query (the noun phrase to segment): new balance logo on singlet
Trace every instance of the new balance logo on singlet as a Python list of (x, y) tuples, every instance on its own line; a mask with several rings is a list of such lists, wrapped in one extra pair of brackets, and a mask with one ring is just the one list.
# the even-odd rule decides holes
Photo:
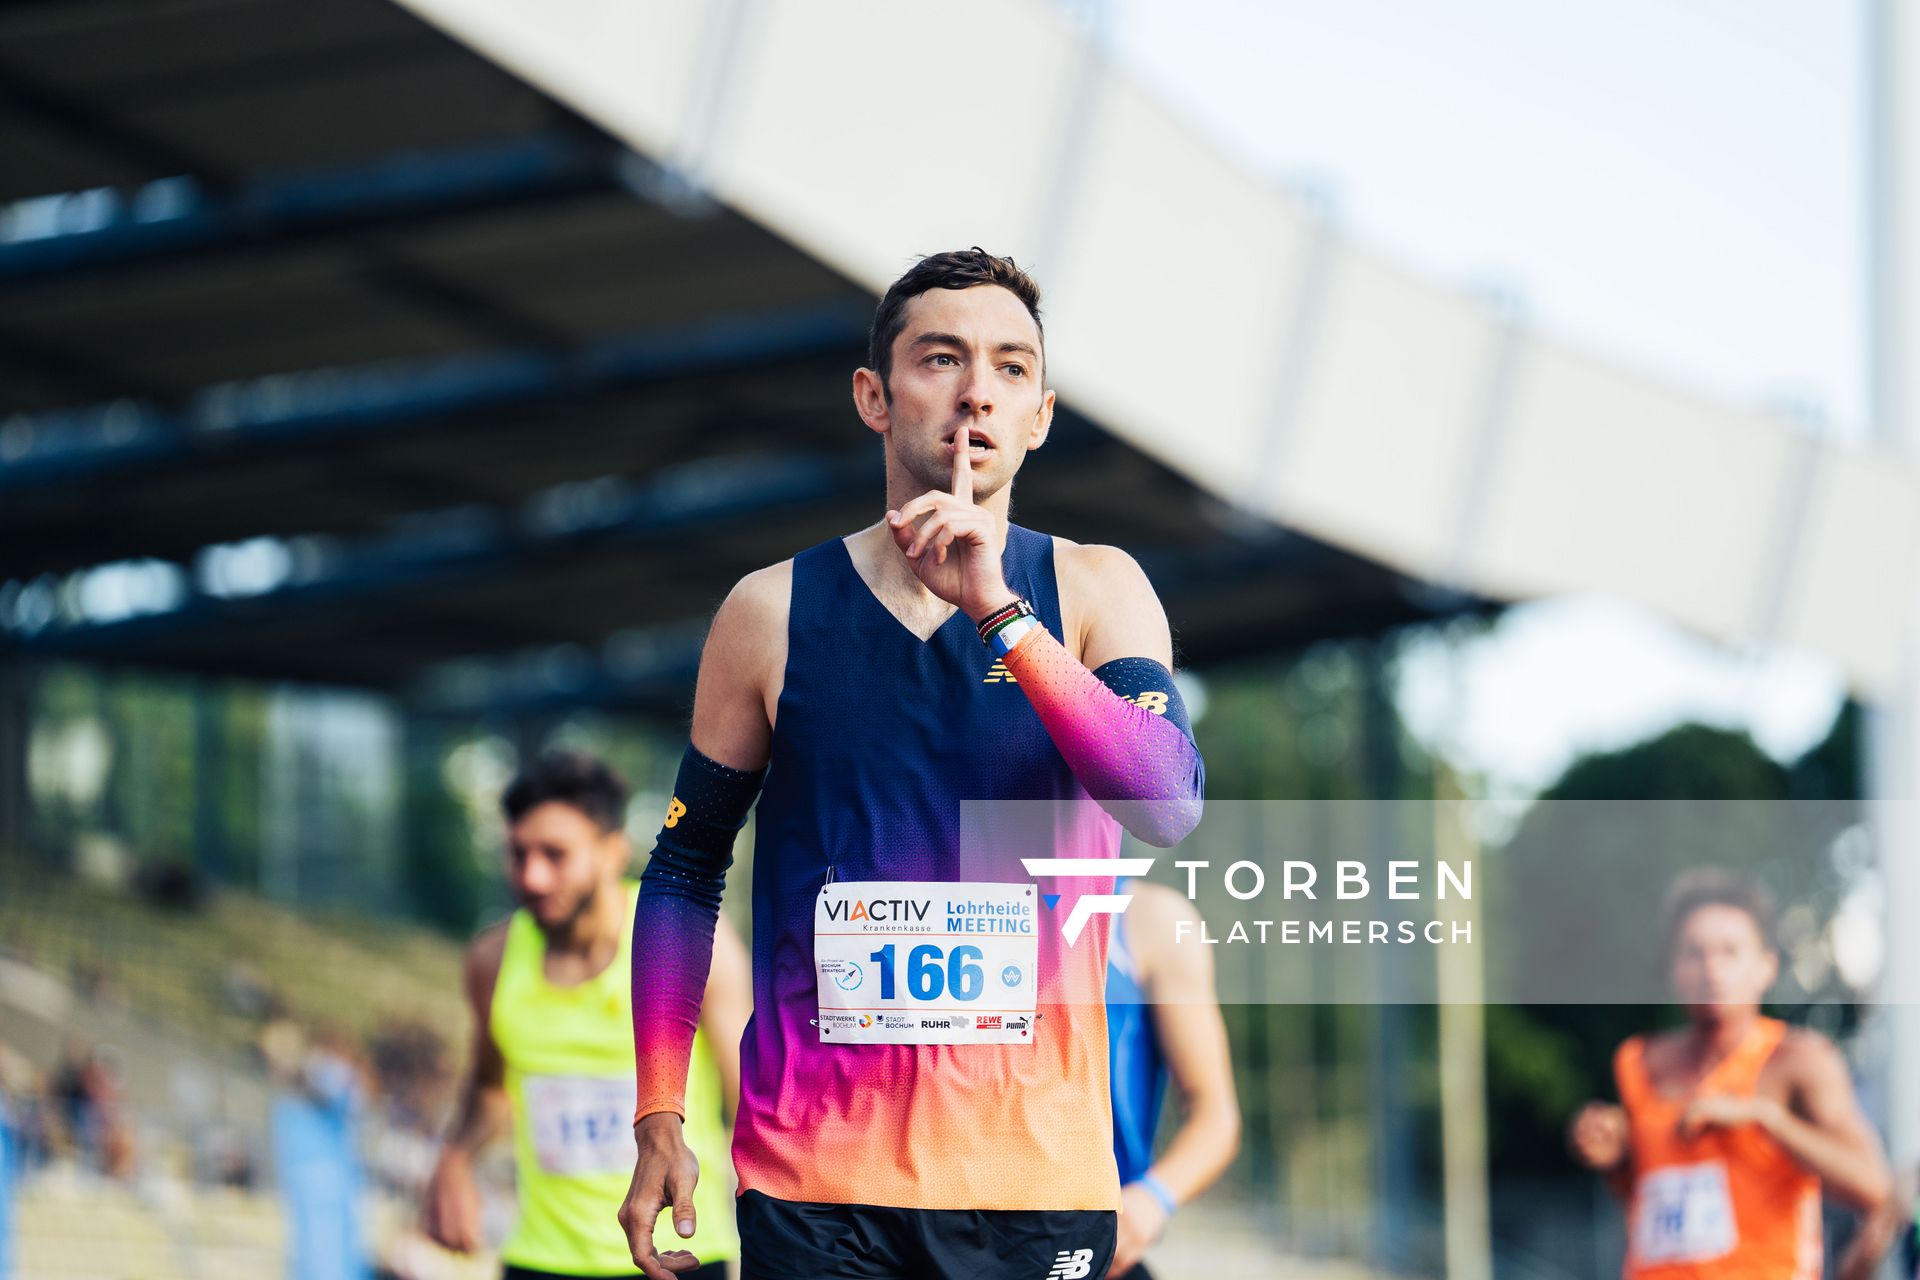
[(981, 683), (1018, 683), (1017, 679), (1006, 667), (1004, 661), (996, 659)]
[(1090, 1248), (1059, 1252), (1045, 1280), (1082, 1280), (1090, 1275), (1093, 1252)]

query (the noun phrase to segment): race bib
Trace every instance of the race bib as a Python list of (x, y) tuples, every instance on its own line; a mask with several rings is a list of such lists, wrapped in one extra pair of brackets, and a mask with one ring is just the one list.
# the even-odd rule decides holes
[(1038, 948), (1036, 892), (1030, 883), (830, 882), (817, 898), (814, 949), (818, 986), (818, 1027), (822, 1043), (875, 1044), (1031, 1044), (1036, 1005)]
[(636, 1105), (636, 1080), (629, 1075), (610, 1077), (529, 1076), (522, 1083), (537, 1162), (544, 1172), (567, 1176), (631, 1171), (637, 1154), (631, 1119)]
[(1695, 1164), (1657, 1169), (1640, 1179), (1635, 1189), (1635, 1214), (1631, 1235), (1632, 1250), (1639, 1262), (1646, 1264), (1707, 1262), (1732, 1252), (1738, 1238), (1725, 1167), (1719, 1160)]

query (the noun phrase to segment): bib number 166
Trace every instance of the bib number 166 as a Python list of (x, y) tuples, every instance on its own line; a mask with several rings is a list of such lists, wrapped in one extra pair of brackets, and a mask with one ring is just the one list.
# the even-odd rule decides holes
[[(912, 948), (907, 957), (906, 980), (909, 996), (918, 1001), (938, 1001), (945, 995), (957, 1001), (973, 1001), (980, 997), (984, 989), (983, 953), (979, 947), (959, 944), (946, 953), (939, 945), (923, 944)], [(879, 966), (881, 999), (890, 1001), (896, 998), (896, 944), (888, 943), (870, 954), (869, 960)]]

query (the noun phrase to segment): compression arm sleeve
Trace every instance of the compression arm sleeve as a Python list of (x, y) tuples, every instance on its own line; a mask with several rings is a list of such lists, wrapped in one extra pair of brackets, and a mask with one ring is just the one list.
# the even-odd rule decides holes
[(637, 1068), (636, 1123), (646, 1115), (666, 1110), (685, 1117), (684, 1100), (691, 1052), (712, 958), (713, 939), (733, 843), (763, 783), (767, 771), (745, 772), (714, 761), (689, 745), (682, 761), (664, 823), (641, 882), (632, 949), (632, 1006)]
[(1204, 789), (1204, 768), (1170, 672), (1162, 664), (1148, 658), (1123, 658), (1102, 665), (1098, 673), (1089, 670), (1043, 627), (1035, 627), (1004, 657), (1005, 665), (1019, 683), (1066, 762), (1089, 795), (1141, 841), (1162, 849), (1180, 843), (1200, 821)]

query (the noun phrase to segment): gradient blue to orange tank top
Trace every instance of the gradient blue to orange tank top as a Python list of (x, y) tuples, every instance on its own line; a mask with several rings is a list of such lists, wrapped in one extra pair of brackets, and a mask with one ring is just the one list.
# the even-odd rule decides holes
[[(1085, 795), (1018, 685), (1006, 679), (964, 615), (956, 613), (924, 643), (888, 612), (860, 578), (838, 537), (802, 553), (794, 561), (786, 672), (775, 723), (769, 772), (758, 808), (753, 876), (754, 1014), (745, 1035), (734, 1157), (742, 1188), (788, 1200), (936, 1209), (1116, 1209), (1119, 1186), (1112, 1154), (1105, 1010), (1099, 998), (1106, 964), (1106, 932), (1099, 922), (1068, 948), (1052, 915), (1041, 927), (1039, 1012), (1034, 1043), (1014, 1045), (822, 1045), (812, 1020), (818, 1010), (812, 934), (815, 897), (830, 873), (837, 880), (951, 880), (968, 878), (959, 858), (962, 800), (1069, 801), (1078, 849), (1112, 857), (1118, 850), (1120, 827)], [(1006, 580), (1057, 637), (1061, 621), (1051, 538), (1010, 524), (1003, 563)], [(1110, 881), (1075, 880), (1086, 893), (1110, 892)]]

